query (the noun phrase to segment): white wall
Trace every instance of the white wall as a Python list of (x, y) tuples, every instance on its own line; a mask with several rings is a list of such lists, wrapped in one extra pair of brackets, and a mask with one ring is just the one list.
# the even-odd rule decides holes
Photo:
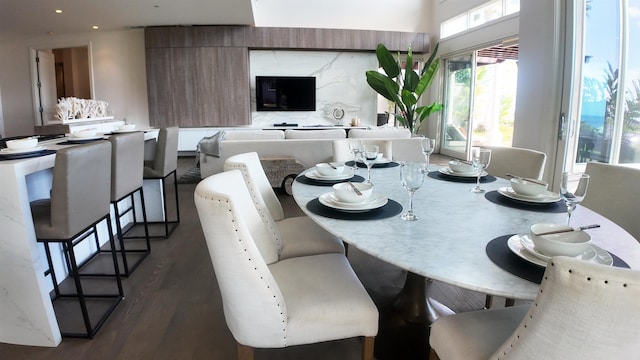
[[(252, 125), (259, 127), (271, 126), (275, 123), (296, 123), (300, 125), (347, 125), (352, 117), (357, 116), (361, 119), (363, 125), (376, 125), (376, 94), (369, 86), (366, 81), (365, 71), (378, 68), (375, 53), (308, 51), (278, 51), (252, 50), (250, 54), (250, 70)], [(274, 112), (256, 111), (255, 76), (312, 76), (316, 77), (316, 111)], [(339, 120), (333, 117), (334, 109), (344, 109), (344, 117)]]
[(147, 100), (144, 37), (144, 30), (137, 29), (112, 32), (91, 32), (61, 36), (45, 36), (33, 38), (15, 37), (3, 37), (0, 43), (0, 91), (1, 95), (0, 118), (4, 127), (3, 136), (13, 136), (33, 133), (34, 119), (30, 57), (30, 48), (40, 49), (65, 47), (91, 44), (91, 54), (93, 69), (94, 98), (109, 102), (109, 109), (116, 118), (125, 118), (130, 122), (143, 126), (148, 126), (149, 120)]

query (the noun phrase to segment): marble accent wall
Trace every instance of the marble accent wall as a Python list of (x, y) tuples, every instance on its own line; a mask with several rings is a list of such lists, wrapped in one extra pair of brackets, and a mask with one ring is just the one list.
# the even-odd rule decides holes
[[(365, 71), (377, 68), (377, 61), (375, 53), (347, 52), (307, 51), (252, 50), (249, 54), (250, 71), (251, 103), (252, 126), (259, 127), (268, 127), (278, 123), (296, 123), (300, 126), (327, 125), (347, 125), (354, 116), (359, 116), (362, 125), (376, 125), (377, 94), (370, 88), (366, 81)], [(255, 76), (316, 76), (316, 111), (290, 111), (280, 112), (256, 111)], [(333, 115), (336, 109), (344, 109), (344, 118), (336, 119)]]

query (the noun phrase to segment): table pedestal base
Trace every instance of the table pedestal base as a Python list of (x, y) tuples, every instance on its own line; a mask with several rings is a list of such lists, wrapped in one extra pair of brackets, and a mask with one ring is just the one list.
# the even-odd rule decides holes
[(449, 308), (427, 296), (428, 288), (431, 281), (422, 276), (408, 272), (403, 288), (389, 305), (383, 306), (380, 310), (379, 331), (375, 341), (375, 355), (377, 359), (427, 359), (430, 349), (428, 341), (429, 333), (429, 325), (440, 316), (454, 314)]

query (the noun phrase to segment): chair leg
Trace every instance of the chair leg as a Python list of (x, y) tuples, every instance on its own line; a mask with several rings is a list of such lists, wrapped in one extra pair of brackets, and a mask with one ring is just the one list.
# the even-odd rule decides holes
[(237, 343), (237, 360), (253, 360), (253, 348), (239, 343)]
[(362, 351), (362, 360), (373, 360), (374, 358), (374, 337), (365, 337), (363, 338)]
[(485, 300), (485, 304), (484, 308), (486, 309), (490, 309), (492, 307), (493, 303), (493, 297), (490, 295), (486, 295)]

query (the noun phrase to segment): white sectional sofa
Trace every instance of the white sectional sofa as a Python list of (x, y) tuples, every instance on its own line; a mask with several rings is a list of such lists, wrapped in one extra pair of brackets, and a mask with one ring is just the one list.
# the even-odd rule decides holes
[[(268, 164), (273, 173), (269, 176), (272, 186), (277, 187), (284, 186), (287, 178), (291, 178), (304, 169), (312, 167), (321, 162), (334, 161), (333, 142), (337, 140), (346, 141), (347, 133), (344, 129), (285, 129), (239, 129), (221, 131), (212, 137), (202, 139), (198, 145), (200, 163), (201, 177), (204, 178), (223, 171), (224, 162), (229, 156), (249, 152), (257, 152), (264, 164)], [(348, 133), (349, 137), (354, 137), (372, 139), (388, 139), (392, 141), (393, 160), (402, 161), (425, 161), (421, 151), (420, 138), (412, 138), (410, 132), (405, 129), (386, 128), (382, 129), (351, 129)]]

